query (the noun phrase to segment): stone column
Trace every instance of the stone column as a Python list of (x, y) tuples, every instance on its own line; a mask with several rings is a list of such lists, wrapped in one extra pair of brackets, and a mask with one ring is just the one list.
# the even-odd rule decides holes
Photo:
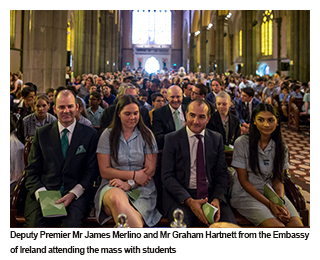
[(111, 55), (112, 41), (112, 30), (113, 32), (112, 23), (112, 15), (109, 10), (106, 13), (106, 40), (105, 38), (106, 44), (105, 59), (106, 67), (106, 71), (110, 72), (112, 68), (112, 63), (111, 59), (112, 59)]
[(190, 40), (189, 47), (190, 55), (189, 53), (190, 61), (189, 68), (190, 72), (195, 72), (196, 70), (195, 62), (196, 64), (195, 53), (196, 48), (195, 45), (195, 34), (194, 32), (190, 34)]
[(216, 20), (216, 34), (215, 32), (216, 40), (216, 49), (215, 54), (216, 59), (217, 69), (216, 68), (217, 73), (223, 73), (224, 71), (225, 64), (224, 57), (224, 27), (225, 19), (226, 15), (217, 15)]
[(83, 58), (84, 42), (84, 23), (85, 21), (84, 16), (84, 12), (86, 11), (80, 10), (76, 10), (75, 12), (74, 27), (75, 34), (74, 41), (74, 49), (73, 62), (73, 66), (74, 74), (77, 75), (81, 75), (84, 73), (89, 73), (85, 69)]
[(106, 29), (105, 16), (107, 11), (101, 9), (100, 14), (99, 20), (100, 24), (100, 39), (99, 58), (99, 72), (106, 72), (106, 67), (105, 69), (106, 63), (104, 57), (105, 57), (106, 45)]
[(254, 75), (255, 74), (257, 57), (256, 56), (256, 30), (254, 25), (253, 27), (253, 21), (255, 20), (256, 16), (256, 11), (250, 10), (243, 10), (242, 13), (242, 46), (243, 51), (242, 53), (243, 69), (243, 73), (248, 75), (252, 74)]
[(281, 28), (282, 18), (280, 17), (278, 17), (274, 20), (276, 20), (277, 26), (277, 67), (279, 72), (281, 72)]
[(300, 43), (299, 48), (299, 70), (298, 79), (302, 82), (306, 82), (310, 81), (310, 10), (302, 10), (298, 12), (300, 13), (299, 25), (299, 39)]
[(46, 88), (52, 87), (55, 88), (65, 84), (65, 80), (67, 56), (67, 52), (66, 48), (67, 42), (67, 19), (68, 11), (33, 10), (31, 11), (25, 11), (24, 30), (24, 45), (23, 56), (24, 78), (24, 82), (33, 82), (38, 88), (38, 92), (44, 92)]
[(200, 63), (201, 67), (200, 71), (202, 72), (209, 73), (209, 44), (207, 44), (208, 42), (208, 33), (207, 26), (201, 26), (200, 33)]
[[(234, 40), (234, 36), (232, 33), (230, 36), (229, 34), (230, 46), (229, 50), (230, 54), (230, 58), (228, 63), (228, 67), (231, 67), (234, 63), (234, 56), (233, 52)], [(230, 61), (230, 65), (229, 63)]]
[(289, 76), (293, 79), (297, 79), (299, 74), (299, 46), (300, 42), (299, 37), (299, 11), (295, 10), (292, 10), (288, 11), (288, 16), (290, 23), (290, 29), (291, 35), (290, 44), (289, 55), (291, 62), (292, 60), (292, 64), (290, 67), (290, 71)]

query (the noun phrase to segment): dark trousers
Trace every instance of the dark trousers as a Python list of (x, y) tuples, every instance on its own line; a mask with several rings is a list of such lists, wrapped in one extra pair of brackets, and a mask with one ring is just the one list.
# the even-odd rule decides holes
[(66, 208), (67, 212), (67, 216), (49, 218), (43, 217), (42, 212), (40, 207), (36, 209), (31, 213), (27, 216), (25, 216), (26, 220), (26, 226), (29, 227), (81, 227), (83, 222), (83, 217), (84, 219), (85, 215), (79, 208), (75, 206), (71, 203)]
[[(168, 213), (168, 217), (169, 225), (173, 220), (173, 213), (175, 209), (180, 208), (184, 213), (184, 223), (188, 226), (186, 227), (191, 227), (200, 226), (198, 225), (202, 223), (201, 222), (193, 212), (187, 205), (183, 204), (181, 204), (175, 201), (171, 206), (169, 209)], [(219, 222), (226, 222), (230, 223), (237, 224), (234, 216), (232, 211), (230, 207), (227, 203), (223, 202), (220, 202), (220, 218)], [(192, 198), (196, 199), (197, 195), (196, 190), (188, 190), (188, 191)], [(208, 201), (209, 203), (212, 201)]]

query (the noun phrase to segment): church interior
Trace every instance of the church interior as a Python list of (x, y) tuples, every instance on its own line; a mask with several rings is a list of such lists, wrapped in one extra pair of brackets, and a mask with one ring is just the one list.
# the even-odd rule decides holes
[[(118, 75), (122, 73), (128, 76), (139, 77), (143, 74), (148, 75), (159, 75), (160, 80), (168, 76), (171, 80), (180, 75), (181, 82), (184, 77), (194, 77), (197, 82), (202, 78), (208, 79), (213, 75), (227, 78), (230, 74), (239, 79), (243, 74), (254, 81), (256, 77), (280, 78), (310, 84), (310, 10), (10, 10), (10, 73), (17, 73), (23, 82), (31, 82), (36, 85), (38, 93), (45, 93), (46, 89), (68, 85), (72, 80), (85, 74), (100, 75)], [(307, 212), (305, 226), (310, 226), (310, 118), (302, 123), (298, 107), (297, 128), (292, 127), (290, 119), (282, 123), (282, 135), (289, 148), (290, 154), (290, 165), (289, 174), (293, 183), (303, 196)], [(24, 226), (23, 220), (15, 218), (15, 226)]]

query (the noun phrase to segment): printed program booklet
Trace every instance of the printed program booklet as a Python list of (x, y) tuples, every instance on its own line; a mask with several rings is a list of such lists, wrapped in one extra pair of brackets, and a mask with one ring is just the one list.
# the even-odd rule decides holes
[(281, 207), (283, 206), (283, 202), (281, 198), (279, 196), (273, 189), (269, 184), (265, 184), (264, 187), (264, 196), (266, 197), (272, 202), (281, 206)]
[(46, 217), (55, 217), (66, 216), (67, 214), (64, 204), (65, 203), (56, 204), (56, 201), (60, 199), (61, 195), (60, 191), (56, 191), (50, 190), (52, 191), (40, 191), (39, 194), (39, 199), (42, 212), (43, 216)]
[(219, 209), (213, 206), (207, 202), (202, 205), (202, 209), (209, 223), (209, 224), (213, 224), (214, 222), (214, 216), (218, 210)]

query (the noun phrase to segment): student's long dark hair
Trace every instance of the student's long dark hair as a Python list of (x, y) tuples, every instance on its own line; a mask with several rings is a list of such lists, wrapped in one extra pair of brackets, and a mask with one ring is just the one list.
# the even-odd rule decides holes
[(271, 138), (275, 143), (276, 147), (275, 150), (275, 154), (273, 162), (273, 174), (272, 179), (276, 178), (283, 182), (283, 172), (285, 153), (285, 149), (284, 144), (282, 139), (281, 128), (281, 124), (279, 115), (275, 108), (269, 104), (261, 103), (253, 110), (252, 114), (249, 131), (249, 165), (254, 174), (260, 173), (260, 170), (258, 156), (258, 144), (261, 135), (254, 122), (255, 117), (262, 111), (268, 111), (276, 117), (278, 124), (275, 130), (271, 133)]
[[(123, 109), (126, 106), (133, 103), (137, 105), (138, 109), (140, 105), (138, 101), (134, 96), (130, 95), (123, 95), (118, 101), (115, 110), (112, 122), (109, 127), (110, 128), (111, 128), (109, 140), (110, 144), (110, 148), (111, 156), (114, 160), (117, 165), (118, 163), (118, 158), (119, 142), (122, 129), (121, 118), (120, 120), (119, 114)], [(142, 136), (143, 140), (145, 140), (150, 149), (153, 149), (152, 134), (151, 130), (145, 125), (142, 119), (141, 114), (139, 109), (139, 119), (138, 122), (136, 126), (139, 130)]]

